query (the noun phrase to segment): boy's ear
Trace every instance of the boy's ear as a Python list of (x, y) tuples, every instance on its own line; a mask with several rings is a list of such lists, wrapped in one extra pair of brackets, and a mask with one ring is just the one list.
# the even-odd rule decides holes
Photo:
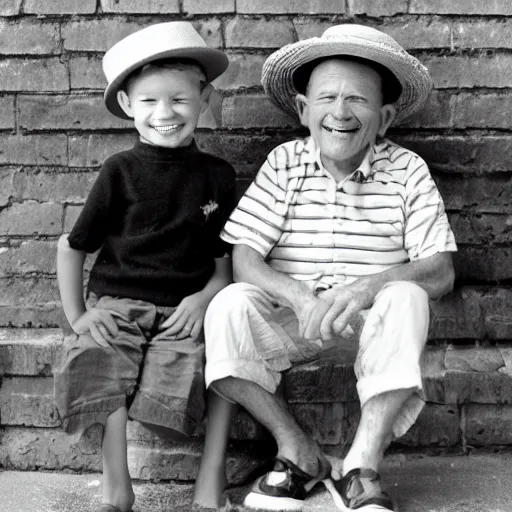
[(302, 94), (297, 94), (295, 100), (297, 112), (302, 125), (308, 129), (308, 104), (306, 96)]
[(213, 91), (214, 91), (214, 88), (209, 82), (204, 88), (201, 94), (201, 107), (200, 112), (203, 113), (205, 112), (209, 105), (210, 97)]
[(120, 106), (127, 116), (132, 117), (133, 117), (133, 111), (128, 94), (123, 90), (119, 90), (117, 94), (117, 99)]

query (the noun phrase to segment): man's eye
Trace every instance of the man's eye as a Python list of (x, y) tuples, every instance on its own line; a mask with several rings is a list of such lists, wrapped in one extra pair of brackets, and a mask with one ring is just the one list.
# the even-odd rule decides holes
[(347, 100), (355, 102), (366, 102), (366, 98), (359, 96), (353, 95), (347, 97)]

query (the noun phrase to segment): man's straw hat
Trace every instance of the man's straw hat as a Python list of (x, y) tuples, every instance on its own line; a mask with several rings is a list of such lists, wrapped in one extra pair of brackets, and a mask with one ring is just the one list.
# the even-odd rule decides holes
[(397, 120), (402, 120), (419, 110), (426, 100), (432, 87), (432, 81), (427, 69), (414, 57), (407, 53), (391, 36), (370, 27), (354, 24), (342, 24), (328, 28), (320, 37), (311, 38), (287, 45), (269, 56), (264, 64), (262, 72), (262, 83), (266, 93), (277, 106), (297, 119), (295, 100), (297, 91), (294, 85), (294, 73), (302, 66), (316, 59), (332, 56), (354, 56), (376, 62), (390, 70), (402, 86), (402, 91), (398, 99), (394, 104), (397, 109)]
[(180, 58), (193, 59), (201, 65), (206, 75), (206, 81), (210, 82), (224, 72), (228, 66), (228, 57), (221, 51), (207, 47), (206, 43), (190, 23), (181, 21), (157, 24), (147, 27), (128, 36), (117, 43), (107, 51), (103, 58), (103, 70), (108, 82), (104, 95), (104, 101), (109, 111), (118, 117), (128, 118), (117, 102), (117, 93), (128, 75), (137, 69), (152, 61), (164, 58)]

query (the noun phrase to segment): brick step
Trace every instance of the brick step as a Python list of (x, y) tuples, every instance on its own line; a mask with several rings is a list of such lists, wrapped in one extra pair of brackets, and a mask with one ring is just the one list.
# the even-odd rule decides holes
[[(0, 466), (24, 470), (38, 468), (54, 470), (99, 471), (101, 430), (97, 425), (80, 434), (68, 435), (59, 430), (60, 422), (53, 401), (52, 368), (64, 339), (61, 329), (2, 329), (0, 333)], [(424, 382), (427, 404), (416, 423), (406, 435), (395, 441), (395, 447), (407, 449), (464, 449), (468, 446), (490, 446), (512, 444), (512, 343), (503, 343), (497, 346), (453, 345), (427, 347), (423, 363)], [(285, 375), (284, 391), (291, 408), (299, 423), (328, 451), (340, 454), (352, 440), (360, 413), (353, 369), (354, 352), (337, 350), (317, 361), (294, 368)], [(130, 470), (135, 479), (194, 479), (202, 448), (203, 424), (194, 437), (185, 441), (178, 441), (160, 437), (135, 422), (130, 422), (128, 431)], [(232, 429), (229, 465), (230, 481), (237, 482), (265, 460), (273, 446), (268, 433), (245, 413), (240, 413)]]

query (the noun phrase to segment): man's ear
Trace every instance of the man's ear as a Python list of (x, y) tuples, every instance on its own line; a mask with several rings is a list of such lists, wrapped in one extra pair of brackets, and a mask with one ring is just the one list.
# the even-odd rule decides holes
[(308, 113), (309, 115), (308, 106), (308, 102), (306, 96), (302, 94), (297, 94), (295, 100), (297, 112), (302, 125), (309, 129), (308, 120)]
[(127, 116), (132, 117), (133, 117), (133, 111), (128, 94), (123, 90), (119, 90), (117, 94), (117, 99), (120, 106)]
[(215, 90), (213, 86), (209, 83), (204, 87), (204, 88), (201, 94), (201, 103), (200, 112), (203, 113), (206, 111), (209, 106), (209, 102), (211, 94)]
[(380, 125), (378, 133), (379, 137), (384, 137), (388, 129), (396, 117), (397, 113), (396, 108), (391, 104), (386, 104), (381, 107), (380, 112)]

